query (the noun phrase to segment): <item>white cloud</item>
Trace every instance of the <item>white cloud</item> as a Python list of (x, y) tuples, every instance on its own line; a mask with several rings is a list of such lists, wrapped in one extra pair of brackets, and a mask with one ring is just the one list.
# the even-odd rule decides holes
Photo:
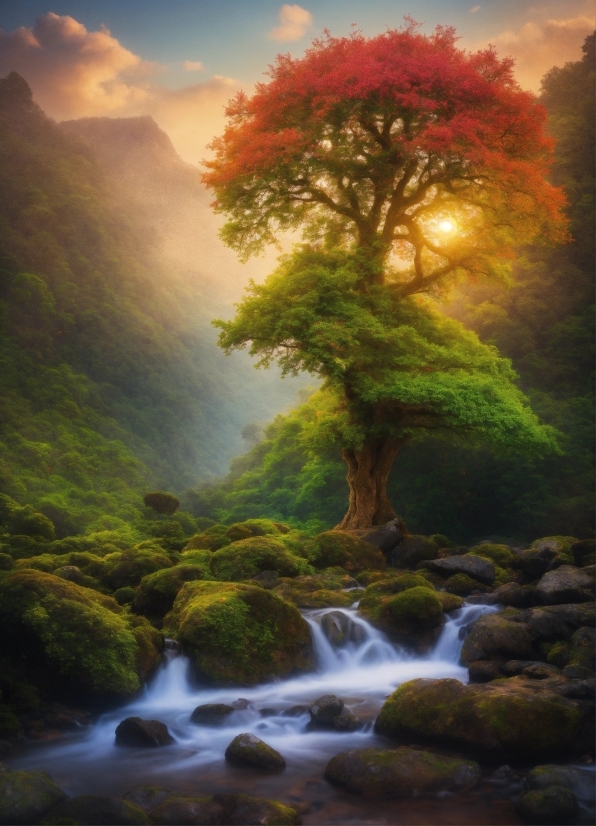
[(481, 10), (481, 6), (479, 5), (474, 5), (469, 11), (469, 13), (474, 14)]
[(269, 39), (280, 41), (295, 41), (301, 39), (312, 24), (312, 14), (307, 10), (298, 5), (294, 5), (284, 4), (280, 9), (278, 15), (280, 25), (272, 29), (268, 34)]
[(182, 64), (185, 71), (190, 72), (201, 71), (204, 67), (201, 61), (193, 61), (185, 60)]

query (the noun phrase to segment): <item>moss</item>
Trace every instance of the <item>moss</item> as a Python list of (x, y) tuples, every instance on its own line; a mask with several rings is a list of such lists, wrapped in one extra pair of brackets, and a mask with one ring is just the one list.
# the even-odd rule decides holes
[(261, 588), (244, 584), (213, 582), (193, 582), (183, 586), (164, 624), (166, 631), (180, 641), (193, 660), (200, 674), (218, 684), (234, 684), (251, 685), (271, 679), (284, 677), (295, 671), (309, 670), (312, 666), (312, 656), (310, 632), (307, 624), (295, 607)]
[(118, 555), (109, 555), (104, 561), (104, 566), (98, 577), (111, 588), (117, 589), (129, 586), (137, 586), (143, 577), (149, 574), (162, 569), (172, 567), (172, 560), (160, 548), (150, 547), (141, 548), (137, 546)]
[(443, 610), (440, 598), (436, 592), (428, 587), (417, 586), (408, 589), (387, 600), (381, 608), (381, 616), (394, 632), (401, 636), (408, 636), (437, 627), (442, 623)]
[(13, 567), (13, 558), (8, 554), (0, 553), (0, 570), (4, 571), (9, 570)]
[(445, 584), (446, 591), (462, 597), (466, 597), (474, 593), (483, 593), (493, 591), (490, 587), (479, 583), (466, 574), (461, 573), (452, 576), (448, 578)]
[(508, 567), (513, 563), (516, 557), (512, 550), (508, 546), (500, 544), (483, 543), (470, 549), (468, 552), (473, 555), (485, 558), (493, 562), (497, 565), (503, 567)]
[(232, 542), (255, 536), (276, 536), (282, 533), (287, 533), (288, 530), (280, 530), (280, 526), (272, 521), (267, 519), (250, 519), (239, 523), (235, 523), (230, 526), (227, 531), (227, 535)]
[(397, 575), (393, 574), (371, 584), (366, 589), (360, 600), (360, 609), (365, 613), (372, 617), (379, 618), (379, 612), (382, 606), (384, 598), (386, 598), (414, 587), (423, 587), (433, 589), (433, 587), (424, 576), (417, 574), (405, 574)]
[(448, 613), (460, 609), (463, 605), (463, 600), (461, 597), (445, 592), (437, 592), (437, 595), (441, 603), (443, 612)]
[(305, 570), (305, 562), (287, 551), (283, 544), (268, 536), (253, 537), (235, 542), (230, 545), (215, 552), (211, 560), (211, 571), (218, 580), (225, 581), (238, 581), (248, 579), (265, 570), (276, 571), (280, 576), (291, 577), (296, 576)]
[(439, 549), (444, 548), (454, 548), (458, 547), (457, 544), (444, 535), (440, 534), (433, 534), (428, 538), (435, 543)]
[(377, 548), (347, 532), (334, 530), (324, 532), (315, 537), (316, 563), (317, 567), (323, 568), (338, 566), (351, 573), (374, 570), (383, 571), (386, 566), (386, 561), (383, 555)]
[(160, 546), (166, 550), (180, 551), (184, 548), (188, 540), (183, 528), (177, 520), (161, 520), (152, 524), (150, 528), (150, 535), (158, 541)]
[(220, 524), (215, 524), (208, 528), (203, 532), (192, 537), (184, 548), (185, 551), (194, 550), (204, 550), (215, 551), (230, 544), (232, 540), (227, 535), (228, 527)]
[(542, 652), (546, 656), (547, 662), (561, 669), (565, 667), (569, 662), (570, 648), (570, 643), (563, 641), (552, 643), (544, 643), (544, 650), (541, 643), (540, 645)]
[(184, 583), (205, 578), (205, 567), (191, 564), (181, 564), (174, 567), (157, 571), (143, 578), (137, 590), (133, 592), (132, 608), (135, 613), (144, 615), (153, 621), (161, 621), (165, 615), (172, 609), (176, 596)]
[(136, 594), (136, 589), (129, 586), (125, 587), (117, 590), (112, 594), (113, 598), (117, 601), (120, 606), (131, 604)]
[(531, 548), (538, 548), (542, 545), (547, 545), (553, 549), (564, 563), (574, 565), (574, 561), (572, 548), (578, 541), (577, 537), (555, 535), (557, 536), (553, 536), (543, 537), (532, 542)]
[(350, 607), (358, 597), (357, 593), (343, 591), (341, 579), (336, 576), (315, 575), (299, 577), (292, 579), (283, 579), (281, 584), (272, 591), (275, 595), (294, 604), (299, 608), (308, 609), (331, 607)]

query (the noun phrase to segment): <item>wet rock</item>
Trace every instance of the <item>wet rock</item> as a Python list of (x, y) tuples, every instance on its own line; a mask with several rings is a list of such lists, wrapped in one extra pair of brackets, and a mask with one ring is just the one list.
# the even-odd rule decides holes
[(469, 678), (470, 683), (486, 683), (496, 679), (500, 679), (503, 675), (498, 663), (490, 661), (477, 661), (468, 664)]
[(471, 554), (467, 554), (462, 556), (452, 556), (442, 559), (429, 560), (425, 565), (429, 570), (448, 576), (452, 574), (465, 574), (471, 578), (483, 584), (491, 586), (494, 581), (496, 573), (494, 564), (486, 559)]
[(498, 614), (493, 614), (479, 618), (472, 626), (464, 641), (461, 654), (461, 659), (464, 664), (482, 660), (500, 660), (521, 659), (530, 660), (534, 659), (534, 652), (532, 644), (532, 639), (527, 629), (521, 624), (512, 622)]
[(437, 639), (444, 621), (443, 606), (440, 598), (434, 587), (421, 576), (408, 574), (388, 583), (377, 583), (368, 587), (359, 604), (359, 612), (395, 640), (421, 653), (430, 649)]
[(578, 603), (592, 601), (594, 597), (594, 579), (582, 569), (567, 565), (563, 565), (556, 570), (545, 573), (540, 580), (537, 586), (537, 593), (542, 603), (547, 604)]
[(333, 725), (334, 718), (341, 714), (344, 706), (344, 701), (333, 695), (323, 695), (311, 704), (309, 708), (309, 713), (313, 722), (319, 725)]
[(210, 726), (219, 726), (226, 718), (230, 714), (234, 712), (235, 708), (229, 705), (220, 703), (214, 704), (204, 704), (199, 706), (194, 709), (190, 717), (191, 722), (201, 725)]
[(556, 666), (546, 663), (535, 662), (529, 665), (524, 668), (521, 673), (528, 678), (542, 680), (557, 676), (562, 672)]
[(595, 667), (596, 633), (594, 628), (586, 627), (581, 627), (572, 636), (570, 641), (571, 645), (569, 657), (569, 666), (576, 666), (594, 673)]
[(155, 747), (167, 745), (174, 741), (170, 734), (166, 725), (160, 721), (152, 720), (144, 720), (138, 717), (129, 717), (122, 721), (116, 729), (115, 736), (115, 743), (120, 746), (141, 747)]
[(479, 781), (481, 772), (477, 763), (405, 747), (393, 750), (387, 750), (372, 748), (349, 751), (335, 756), (326, 766), (324, 778), (351, 791), (371, 795), (408, 796), (423, 793), (469, 789)]
[(240, 698), (230, 704), (236, 710), (244, 710), (249, 707), (250, 701), (244, 698)]
[(285, 760), (281, 754), (251, 733), (245, 733), (236, 736), (226, 749), (225, 756), (228, 761), (239, 764), (250, 765), (259, 768), (271, 770), (282, 769), (286, 766)]
[(332, 611), (323, 615), (320, 622), (321, 629), (332, 646), (340, 648), (350, 642), (358, 644), (363, 642), (366, 636), (364, 629), (356, 623), (347, 615), (340, 611)]
[(523, 670), (536, 664), (533, 660), (513, 660), (513, 659), (499, 665), (503, 676), (508, 677), (512, 677), (521, 675)]
[(563, 786), (554, 785), (544, 789), (536, 789), (523, 794), (517, 804), (516, 811), (529, 824), (552, 824), (559, 826), (576, 823), (579, 815), (579, 806), (577, 800), (571, 791)]
[(544, 544), (524, 550), (519, 556), (517, 560), (517, 566), (533, 579), (538, 579), (551, 569), (553, 561), (558, 558), (558, 553), (556, 548), (549, 544)]
[(398, 517), (380, 526), (350, 531), (351, 534), (372, 545), (379, 549), (383, 554), (388, 554), (404, 539), (409, 535), (404, 521)]
[(273, 800), (249, 796), (244, 794), (226, 795), (214, 795), (214, 801), (222, 805), (224, 813), (222, 823), (229, 824), (233, 826), (248, 826), (252, 824), (260, 824), (264, 826), (298, 826), (302, 822), (298, 813), (295, 809)]
[(160, 826), (218, 826), (224, 822), (229, 823), (230, 821), (224, 821), (224, 807), (211, 797), (199, 798), (170, 797), (151, 811), (151, 822)]
[(518, 608), (528, 608), (538, 604), (538, 598), (535, 587), (527, 585), (523, 586), (513, 582), (510, 582), (499, 587), (493, 591), (492, 595), (495, 603), (499, 603), (506, 606), (510, 606)]
[(66, 799), (67, 795), (61, 790), (49, 775), (43, 772), (13, 771), (5, 767), (0, 773), (0, 824), (23, 824), (36, 823), (51, 810)]
[(579, 679), (572, 676), (568, 677), (564, 672), (568, 669), (563, 669), (563, 676), (567, 678), (565, 682), (561, 683), (555, 690), (562, 696), (568, 697), (574, 699), (585, 699), (594, 702), (596, 694), (596, 681), (594, 678), (588, 679)]
[(123, 796), (124, 801), (128, 802), (147, 813), (153, 810), (171, 796), (171, 792), (163, 787), (157, 786), (148, 786), (142, 785), (133, 788)]
[(359, 719), (351, 712), (344, 707), (339, 715), (333, 718), (333, 727), (339, 731), (355, 731), (361, 726)]
[(454, 594), (441, 591), (438, 591), (437, 595), (441, 603), (442, 607), (444, 613), (451, 613), (463, 607), (464, 602), (462, 598)]
[(438, 558), (439, 549), (436, 543), (428, 537), (420, 535), (413, 535), (404, 539), (395, 547), (391, 553), (390, 558), (391, 563), (399, 567), (409, 567), (414, 568), (419, 563)]
[[(491, 588), (476, 581), (466, 574), (459, 573), (449, 577), (445, 584), (446, 591), (455, 595), (462, 597), (467, 597), (473, 594), (480, 595), (491, 595)], [(496, 598), (494, 601), (497, 602)]]
[(277, 709), (269, 707), (267, 707), (259, 710), (259, 712), (260, 716), (265, 718), (274, 716), (278, 715), (278, 713)]
[(553, 764), (548, 764), (535, 767), (530, 771), (526, 779), (525, 788), (525, 792), (537, 789), (545, 789), (553, 785), (563, 786), (573, 791), (581, 787), (583, 784), (582, 772), (577, 769), (570, 766), (565, 766)]
[(43, 819), (42, 823), (47, 826), (60, 826), (65, 823), (71, 826), (139, 826), (150, 823), (148, 816), (139, 808), (126, 801), (114, 798), (92, 795), (82, 795), (68, 800), (60, 804), (55, 808)]
[(467, 748), (479, 753), (521, 759), (583, 749), (591, 736), (581, 703), (561, 696), (548, 688), (545, 682), (515, 677), (482, 684), (465, 685), (453, 679), (430, 680), (422, 679), (409, 681), (398, 688), (384, 704), (375, 725), (376, 731), (389, 736), (423, 742), (427, 741)]

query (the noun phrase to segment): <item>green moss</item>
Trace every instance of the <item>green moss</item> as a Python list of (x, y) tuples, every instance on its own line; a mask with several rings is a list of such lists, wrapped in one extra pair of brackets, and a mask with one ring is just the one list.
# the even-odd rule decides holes
[(117, 589), (129, 586), (133, 587), (139, 584), (144, 576), (159, 570), (172, 567), (172, 561), (160, 547), (141, 547), (137, 546), (118, 555), (110, 555), (104, 559), (104, 569), (96, 575), (111, 588)]
[(488, 586), (482, 585), (470, 577), (466, 574), (461, 573), (452, 576), (447, 579), (445, 586), (447, 592), (455, 594), (462, 597), (466, 597), (473, 593), (477, 593), (490, 592), (492, 589)]
[(215, 524), (208, 528), (203, 532), (192, 537), (184, 547), (184, 551), (195, 550), (204, 550), (215, 551), (230, 544), (232, 540), (227, 536), (228, 527), (220, 524)]
[(390, 576), (386, 576), (368, 586), (365, 591), (360, 600), (360, 610), (372, 618), (379, 619), (380, 615), (379, 613), (385, 599), (395, 594), (417, 587), (429, 588), (433, 591), (433, 586), (429, 583), (425, 577), (419, 574), (407, 574), (395, 575)]
[(316, 567), (325, 568), (335, 566), (340, 566), (352, 574), (365, 570), (369, 571), (374, 570), (383, 571), (387, 565), (383, 555), (378, 549), (347, 532), (334, 530), (324, 532), (315, 537), (316, 557)]
[(394, 631), (399, 635), (407, 636), (434, 628), (442, 622), (443, 609), (441, 601), (437, 593), (428, 587), (417, 586), (408, 589), (388, 599), (381, 608), (381, 616)]
[(460, 597), (450, 593), (444, 592), (437, 592), (437, 595), (441, 603), (443, 612), (448, 613), (460, 609), (463, 605), (463, 599)]
[(308, 609), (331, 607), (348, 607), (357, 600), (359, 592), (347, 592), (342, 590), (343, 585), (340, 577), (335, 574), (329, 575), (322, 574), (318, 575), (298, 577), (294, 579), (283, 579), (281, 584), (272, 591), (277, 596), (294, 604), (299, 608)]
[(268, 536), (253, 537), (235, 542), (213, 553), (211, 561), (211, 571), (218, 580), (225, 581), (238, 581), (248, 579), (265, 570), (276, 571), (280, 576), (293, 577), (306, 571), (306, 562), (287, 551), (283, 544)]
[(165, 614), (169, 612), (180, 589), (185, 582), (204, 579), (206, 574), (210, 578), (209, 569), (199, 565), (189, 564), (181, 564), (170, 568), (157, 571), (143, 578), (137, 590), (133, 592), (132, 608), (134, 612), (144, 615), (154, 621), (161, 621)]
[(287, 531), (281, 531), (279, 525), (270, 520), (266, 519), (250, 519), (242, 522), (235, 523), (230, 526), (227, 531), (227, 535), (232, 542), (255, 536), (276, 536), (282, 533), (287, 533)]
[(500, 544), (483, 543), (470, 549), (468, 553), (485, 558), (493, 562), (497, 565), (503, 567), (511, 566), (515, 559), (515, 555), (508, 546)]
[(117, 601), (120, 606), (131, 604), (136, 594), (136, 589), (129, 586), (118, 589), (112, 594), (113, 598)]
[(457, 543), (454, 542), (444, 535), (440, 534), (433, 534), (428, 538), (435, 543), (439, 549), (444, 548), (453, 548), (457, 547)]
[(218, 684), (254, 684), (271, 679), (284, 677), (295, 671), (309, 670), (312, 666), (312, 654), (309, 628), (295, 607), (259, 587), (235, 583), (207, 582), (193, 582), (184, 585), (178, 595), (171, 612), (165, 619), (165, 631), (180, 640), (203, 676)]
[(543, 537), (532, 542), (531, 548), (539, 547), (543, 543), (548, 543), (557, 553), (560, 558), (567, 564), (574, 564), (572, 548), (578, 541), (576, 537), (556, 535), (554, 536)]

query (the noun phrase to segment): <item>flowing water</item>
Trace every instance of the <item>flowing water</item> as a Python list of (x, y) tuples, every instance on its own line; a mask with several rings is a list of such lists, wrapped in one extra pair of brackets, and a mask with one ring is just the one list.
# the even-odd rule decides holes
[[(406, 653), (358, 615), (356, 609), (326, 609), (303, 612), (311, 628), (318, 670), (308, 675), (246, 689), (204, 687), (193, 684), (190, 663), (173, 641), (167, 645), (161, 669), (141, 696), (133, 702), (101, 716), (94, 725), (54, 743), (26, 747), (12, 764), (14, 768), (45, 770), (71, 795), (90, 793), (120, 796), (136, 785), (162, 785), (188, 797), (238, 791), (279, 799), (308, 809), (303, 816), (304, 823), (519, 823), (510, 804), (507, 813), (497, 814), (498, 806), (475, 808), (478, 800), (467, 799), (469, 817), (464, 818), (454, 799), (450, 808), (445, 800), (434, 799), (425, 803), (367, 801), (329, 786), (323, 778), (324, 766), (333, 755), (350, 749), (389, 745), (387, 741), (374, 733), (373, 724), (383, 702), (401, 683), (418, 677), (468, 679), (468, 672), (458, 662), (466, 627), (481, 615), (497, 610), (494, 606), (470, 605), (449, 616), (432, 653), (423, 657)], [(284, 755), (288, 769), (278, 774), (266, 774), (251, 768), (239, 768), (226, 763), (223, 753), (232, 739), (242, 732), (252, 732)], [(129, 715), (165, 722), (176, 742), (172, 745), (155, 749), (118, 748), (113, 744), (116, 725)], [(364, 725), (354, 732), (314, 729), (309, 725), (308, 705), (323, 694), (337, 694)], [(236, 702), (238, 707), (218, 728), (191, 724), (189, 715), (198, 704)], [(343, 646), (332, 647), (320, 623), (326, 614), (333, 614), (347, 630)]]

